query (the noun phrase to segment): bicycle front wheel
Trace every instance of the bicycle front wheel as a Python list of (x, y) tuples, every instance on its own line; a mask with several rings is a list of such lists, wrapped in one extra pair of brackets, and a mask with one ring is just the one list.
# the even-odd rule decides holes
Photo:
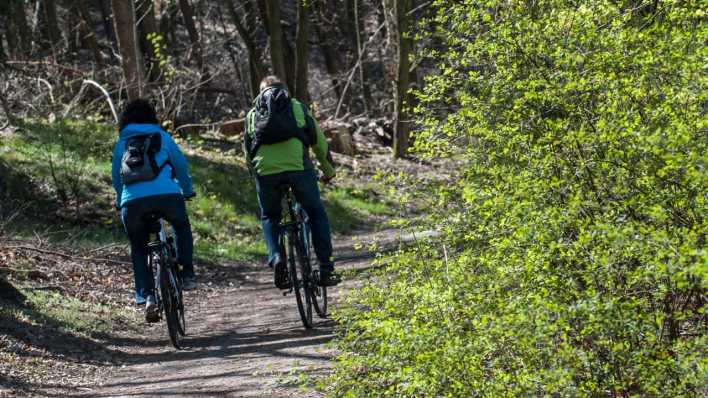
[(181, 342), (183, 333), (179, 332), (181, 327), (184, 332), (184, 325), (179, 321), (183, 320), (183, 312), (180, 317), (181, 300), (179, 298), (179, 290), (177, 287), (176, 276), (172, 267), (165, 266), (164, 260), (160, 265), (159, 278), (161, 295), (163, 302), (163, 308), (168, 329), (168, 333), (173, 346), (177, 349), (183, 348)]
[(296, 237), (294, 242), (291, 235), (286, 235), (286, 247), (288, 251), (287, 256), (290, 276), (300, 315), (303, 324), (307, 329), (312, 328), (312, 306), (311, 297), (306, 288), (306, 278), (302, 271), (302, 267), (298, 266), (300, 262), (300, 258), (299, 254), (296, 250), (297, 245), (302, 244)]

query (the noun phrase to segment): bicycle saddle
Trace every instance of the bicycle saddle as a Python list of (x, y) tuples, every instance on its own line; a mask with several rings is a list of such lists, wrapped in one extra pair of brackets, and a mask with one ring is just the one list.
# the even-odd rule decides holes
[(160, 232), (161, 226), (158, 219), (162, 218), (162, 215), (158, 213), (148, 213), (143, 216), (143, 220), (148, 230), (148, 233), (153, 233), (155, 234)]

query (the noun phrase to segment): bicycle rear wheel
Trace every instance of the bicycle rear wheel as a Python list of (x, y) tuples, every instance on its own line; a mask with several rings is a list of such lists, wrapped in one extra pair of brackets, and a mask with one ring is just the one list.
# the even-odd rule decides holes
[(183, 333), (180, 330), (184, 331), (184, 326), (180, 321), (183, 317), (183, 312), (181, 317), (178, 309), (181, 305), (179, 297), (179, 290), (176, 283), (176, 276), (173, 268), (169, 266), (165, 263), (166, 259), (162, 260), (159, 265), (159, 278), (160, 294), (162, 298), (165, 317), (168, 329), (168, 333), (173, 346), (177, 349), (183, 348), (181, 342)]
[(301, 238), (304, 248), (304, 254), (306, 259), (309, 278), (308, 279), (309, 292), (311, 297), (312, 304), (317, 314), (320, 318), (326, 318), (327, 314), (327, 306), (328, 302), (327, 295), (327, 287), (318, 285), (319, 277), (315, 274), (319, 271), (312, 271), (315, 257), (313, 251), (311, 231), (308, 223), (304, 223), (304, 227), (301, 231)]
[(293, 241), (292, 236), (285, 234), (285, 242), (288, 253), (287, 254), (289, 272), (299, 311), (302, 322), (306, 329), (312, 328), (312, 306), (311, 297), (307, 288), (306, 280), (299, 259), (301, 258), (296, 247), (301, 243), (297, 241)]

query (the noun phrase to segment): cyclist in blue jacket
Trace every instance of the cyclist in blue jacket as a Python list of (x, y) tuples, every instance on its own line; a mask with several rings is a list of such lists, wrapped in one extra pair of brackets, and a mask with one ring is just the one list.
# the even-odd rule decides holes
[[(143, 99), (138, 99), (126, 104), (119, 121), (119, 138), (114, 148), (112, 163), (112, 179), (116, 194), (116, 206), (121, 210), (121, 218), (130, 241), (132, 262), (134, 271), (136, 304), (145, 306), (145, 315), (148, 322), (159, 321), (159, 316), (153, 293), (154, 284), (149, 275), (147, 265), (147, 246), (149, 235), (143, 217), (150, 213), (158, 213), (174, 227), (179, 261), (182, 266), (183, 287), (187, 290), (196, 288), (196, 280), (193, 265), (193, 239), (190, 223), (186, 212), (185, 199), (194, 196), (192, 181), (188, 171), (188, 164), (180, 149), (171, 136), (160, 127), (154, 108), (149, 102)], [(135, 157), (145, 162), (136, 162)]]

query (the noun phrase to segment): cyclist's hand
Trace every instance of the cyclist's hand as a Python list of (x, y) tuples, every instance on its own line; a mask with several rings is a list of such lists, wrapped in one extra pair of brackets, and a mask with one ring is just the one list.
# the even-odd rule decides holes
[(328, 177), (323, 175), (323, 176), (320, 177), (320, 181), (325, 184), (330, 184), (332, 181), (336, 176), (336, 174), (332, 174), (334, 175)]
[(189, 201), (196, 197), (196, 192), (191, 192), (191, 193), (183, 195), (185, 201)]

